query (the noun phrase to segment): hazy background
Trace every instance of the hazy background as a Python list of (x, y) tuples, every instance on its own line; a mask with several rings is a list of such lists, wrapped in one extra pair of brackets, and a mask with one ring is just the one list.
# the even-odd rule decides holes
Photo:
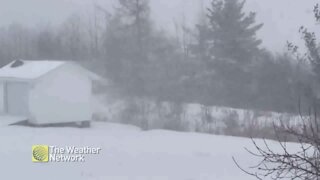
[[(320, 0), (247, 0), (245, 7), (242, 0), (28, 0), (0, 0), (0, 67), (14, 61), (8, 68), (29, 68), (24, 60), (51, 61), (62, 60), (77, 63), (100, 76), (104, 81), (92, 82), (92, 116), (91, 129), (74, 129), (79, 123), (70, 122), (71, 128), (66, 129), (67, 124), (56, 124), (65, 128), (26, 128), (22, 126), (7, 126), (17, 121), (6, 117), (0, 120), (0, 140), (7, 149), (0, 150), (0, 157), (6, 169), (18, 169), (22, 172), (13, 174), (8, 171), (0, 174), (0, 179), (31, 179), (37, 170), (38, 176), (60, 179), (139, 179), (194, 180), (217, 179), (221, 180), (248, 179), (247, 175), (237, 168), (231, 157), (240, 158), (243, 168), (256, 166), (256, 159), (242, 148), (252, 145), (251, 139), (241, 139), (237, 137), (244, 137), (295, 141), (302, 139), (309, 144), (318, 145), (320, 141), (313, 129), (314, 119), (311, 114), (320, 114), (320, 45), (318, 37), (312, 33), (320, 30), (316, 25), (320, 22), (320, 8), (316, 5)], [(38, 172), (38, 164), (31, 164), (30, 154), (31, 145), (43, 143), (53, 145), (73, 145), (99, 147), (105, 150), (100, 156), (90, 162), (73, 166), (49, 164)], [(45, 102), (50, 104), (48, 112), (56, 112), (56, 100)], [(75, 94), (82, 86), (77, 87), (75, 83), (67, 83), (65, 88), (71, 87)], [(51, 91), (44, 91), (42, 95), (52, 96), (52, 89), (45, 87)], [(74, 97), (54, 96), (59, 100), (69, 99)], [(30, 113), (26, 111), (24, 120), (30, 117)], [(306, 147), (298, 151), (306, 155)], [(280, 150), (289, 146), (274, 146)], [(87, 120), (83, 125), (87, 126), (91, 124)], [(190, 132), (196, 133), (179, 133), (171, 131)], [(58, 178), (53, 173), (60, 172)], [(314, 157), (307, 157), (308, 162)], [(284, 128), (285, 134), (279, 132)]]
[[(298, 30), (301, 25), (307, 26), (311, 30), (316, 30), (315, 26), (315, 22), (312, 18), (313, 5), (316, 4), (317, 0), (310, 0), (306, 1), (298, 0), (247, 0), (245, 10), (257, 12), (257, 22), (264, 22), (264, 27), (258, 32), (258, 36), (263, 39), (263, 46), (270, 50), (277, 52), (282, 51), (286, 49), (285, 44), (288, 39), (301, 45), (300, 37), (296, 35)], [(23, 0), (0, 0), (0, 25), (8, 25), (14, 22), (29, 26), (49, 24), (58, 24), (62, 22), (69, 16), (75, 13), (81, 13), (84, 17), (92, 13), (94, 4), (102, 5), (107, 9), (112, 10), (117, 4), (115, 0)], [(197, 19), (202, 8), (202, 3), (205, 8), (210, 2), (210, 0), (151, 0), (152, 15), (155, 20), (157, 25), (164, 29), (168, 30), (174, 34), (174, 22), (178, 23), (183, 21), (191, 27)]]

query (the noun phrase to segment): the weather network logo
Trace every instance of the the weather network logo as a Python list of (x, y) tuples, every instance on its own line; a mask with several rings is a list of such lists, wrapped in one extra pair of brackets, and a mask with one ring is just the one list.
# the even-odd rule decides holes
[(33, 145), (32, 148), (32, 161), (35, 162), (45, 163), (50, 162), (57, 162), (55, 163), (64, 162), (85, 162), (87, 156), (95, 155), (99, 155), (102, 149), (99, 147), (92, 147), (86, 146), (82, 147), (70, 146), (66, 146), (62, 147), (58, 146), (38, 145)]
[(48, 162), (49, 160), (49, 146), (45, 145), (36, 145), (32, 146), (32, 161), (35, 162)]

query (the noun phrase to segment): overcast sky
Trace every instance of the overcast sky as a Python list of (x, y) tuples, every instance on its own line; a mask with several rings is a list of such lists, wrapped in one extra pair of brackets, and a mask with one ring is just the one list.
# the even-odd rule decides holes
[[(265, 24), (263, 28), (258, 35), (264, 42), (263, 46), (274, 51), (281, 51), (285, 49), (285, 42), (288, 40), (295, 42), (299, 41), (298, 29), (302, 24), (315, 30), (320, 28), (315, 26), (312, 13), (313, 5), (317, 3), (317, 0), (247, 0), (246, 11), (257, 11), (257, 21)], [(20, 23), (31, 26), (48, 23), (55, 24), (60, 23), (70, 15), (74, 13), (88, 14), (94, 3), (101, 4), (106, 7), (112, 9), (116, 0), (0, 0), (0, 25), (7, 25), (13, 23)], [(151, 0), (152, 15), (161, 29), (168, 29), (172, 34), (174, 27), (174, 21), (178, 22), (182, 20), (184, 15), (189, 26), (193, 25), (201, 8), (200, 4), (201, 0)], [(204, 0), (204, 5), (207, 6), (210, 0)]]

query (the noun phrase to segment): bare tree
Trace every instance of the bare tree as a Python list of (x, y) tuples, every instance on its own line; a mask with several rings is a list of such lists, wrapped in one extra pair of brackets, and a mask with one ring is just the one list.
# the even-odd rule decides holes
[[(301, 123), (295, 124), (291, 124), (287, 122), (282, 122), (278, 125), (274, 125), (277, 140), (281, 149), (280, 151), (275, 151), (265, 140), (263, 146), (259, 145), (254, 139), (253, 142), (256, 151), (247, 150), (255, 157), (261, 158), (261, 162), (253, 167), (254, 173), (248, 171), (240, 167), (240, 165), (234, 160), (238, 167), (248, 174), (254, 176), (259, 179), (264, 179), (267, 177), (274, 179), (311, 180), (320, 180), (320, 121), (318, 117), (319, 109), (319, 97), (316, 96), (314, 92), (309, 92), (312, 96), (313, 102), (312, 109), (309, 109), (309, 113), (307, 117), (303, 117), (301, 110), (301, 100), (299, 97), (299, 110)], [(310, 62), (314, 74), (314, 78), (318, 85), (319, 81), (320, 68), (319, 64), (320, 60), (320, 54), (316, 36), (315, 33), (309, 32), (305, 27), (301, 27), (299, 30), (305, 42), (307, 51), (302, 57), (298, 52), (298, 47), (289, 43), (287, 48), (297, 56), (298, 60), (302, 60)], [(299, 146), (298, 150), (294, 150), (290, 149), (285, 138), (286, 137), (290, 136)], [(314, 16), (318, 23), (320, 19), (320, 14), (319, 5), (314, 6)]]
[(110, 12), (107, 9), (100, 5), (94, 2), (93, 7), (93, 11), (91, 16), (90, 14), (89, 24), (90, 24), (88, 28), (90, 45), (91, 56), (95, 59), (103, 58), (103, 42), (104, 34), (107, 30), (109, 26), (110, 19), (112, 16)]
[[(320, 180), (320, 123), (317, 117), (317, 111), (314, 107), (313, 114), (307, 117), (301, 116), (302, 121), (300, 125), (293, 125), (282, 123), (279, 125), (274, 125), (277, 138), (281, 151), (274, 150), (267, 141), (263, 141), (263, 145), (258, 144), (256, 140), (252, 140), (255, 148), (255, 150), (246, 150), (255, 157), (262, 159), (257, 165), (251, 168), (255, 172), (251, 172), (242, 168), (233, 157), (234, 161), (239, 168), (248, 174), (260, 179), (270, 178), (275, 179), (307, 180)], [(294, 137), (297, 142), (299, 149), (297, 150), (290, 149), (287, 142), (283, 139), (289, 136)]]
[(69, 59), (74, 60), (81, 60), (85, 58), (85, 55), (88, 49), (86, 41), (87, 34), (83, 32), (83, 23), (80, 16), (76, 14), (74, 14), (67, 19), (63, 25), (60, 31), (59, 37), (61, 38), (63, 46), (66, 47), (65, 52), (66, 50), (66, 55)]

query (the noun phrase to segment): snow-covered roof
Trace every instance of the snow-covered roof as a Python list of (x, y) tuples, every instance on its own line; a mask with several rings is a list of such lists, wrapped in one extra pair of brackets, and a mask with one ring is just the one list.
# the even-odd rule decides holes
[(67, 62), (63, 61), (46, 61), (48, 60), (41, 61), (21, 60), (16, 60), (1, 68), (0, 69), (0, 78), (13, 78), (30, 80), (32, 79), (36, 79), (59, 67), (65, 64)]
[(76, 67), (84, 74), (88, 76), (91, 80), (98, 81), (102, 83), (108, 84), (108, 81), (100, 76), (92, 72), (78, 63), (70, 61), (65, 61), (45, 60), (16, 60), (1, 68), (0, 69), (0, 78), (3, 79), (17, 80), (21, 81), (30, 80), (35, 80), (58, 68), (67, 64), (71, 64), (75, 67)]

